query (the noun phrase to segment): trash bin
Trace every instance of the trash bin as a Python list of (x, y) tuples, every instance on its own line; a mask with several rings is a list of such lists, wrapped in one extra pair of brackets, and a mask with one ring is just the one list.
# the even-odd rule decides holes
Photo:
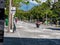
[(8, 26), (8, 19), (5, 19), (5, 25)]

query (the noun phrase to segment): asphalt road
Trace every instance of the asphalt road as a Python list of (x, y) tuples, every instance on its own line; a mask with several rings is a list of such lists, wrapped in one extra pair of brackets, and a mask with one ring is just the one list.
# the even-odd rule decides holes
[(20, 21), (18, 22), (16, 28), (17, 26), (17, 35), (18, 33), (19, 37), (26, 38), (42, 38), (55, 39), (60, 39), (60, 30), (55, 30), (57, 29), (53, 30), (49, 28), (57, 28), (53, 26), (40, 25), (40, 28), (36, 28), (36, 25), (32, 23), (28, 23), (21, 21), (23, 22)]
[[(56, 30), (59, 29), (53, 26), (40, 25), (40, 28), (36, 28), (36, 25), (32, 23), (28, 23), (21, 21), (19, 21), (16, 25), (17, 28), (15, 33), (14, 34), (10, 34), (9, 32), (9, 34), (7, 33), (6, 32), (4, 36), (6, 37), (14, 37), (27, 38), (41, 38), (54, 39), (60, 39), (60, 30)], [(52, 30), (52, 28), (53, 28), (53, 29)], [(56, 28), (56, 29), (55, 30), (55, 28)], [(10, 35), (11, 35), (12, 36), (10, 36)]]
[[(40, 25), (40, 28), (36, 28), (36, 25), (32, 23), (28, 23), (21, 21), (19, 21), (16, 25), (17, 29), (16, 32), (12, 33), (6, 33), (5, 31), (4, 36), (4, 45), (60, 45), (59, 41), (60, 43), (60, 29), (56, 27), (52, 26)], [(6, 30), (6, 29), (5, 28), (5, 30)]]

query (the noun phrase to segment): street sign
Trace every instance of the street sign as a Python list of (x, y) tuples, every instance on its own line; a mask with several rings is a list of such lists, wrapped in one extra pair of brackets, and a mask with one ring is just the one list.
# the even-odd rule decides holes
[(11, 26), (12, 30), (11, 28), (10, 32), (13, 32), (13, 26), (14, 28), (13, 21), (14, 21), (13, 18), (16, 12), (16, 7), (11, 7)]
[(14, 15), (15, 15), (16, 11), (16, 7), (11, 7), (11, 14)]

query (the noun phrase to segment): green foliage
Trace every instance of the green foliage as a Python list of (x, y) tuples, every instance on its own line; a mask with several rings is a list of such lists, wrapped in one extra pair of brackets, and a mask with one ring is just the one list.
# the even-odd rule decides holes
[(41, 3), (41, 0), (35, 0), (36, 2)]
[(49, 7), (51, 6), (52, 0), (47, 0), (46, 2)]
[(60, 2), (56, 2), (54, 5), (54, 9), (56, 13), (60, 14)]
[[(22, 2), (26, 4), (30, 3), (29, 2), (29, 1), (26, 2), (22, 0), (13, 0), (13, 6), (16, 6), (17, 8), (15, 16), (19, 18), (20, 19), (30, 20), (30, 18), (35, 19), (39, 19), (37, 18), (42, 19), (40, 18), (45, 19), (46, 17), (46, 13), (48, 17), (49, 18), (53, 18), (58, 19), (56, 18), (60, 17), (60, 1), (53, 4), (51, 9), (51, 7), (50, 7), (52, 2), (50, 1), (52, 0), (47, 0), (47, 1), (38, 6), (36, 6), (29, 11), (25, 12), (21, 10), (18, 9), (19, 5), (20, 7), (19, 3)], [(8, 8), (4, 11), (6, 11), (5, 14), (8, 15), (9, 9), (9, 0), (6, 0), (6, 8)], [(38, 3), (42, 3), (40, 1), (36, 0)]]

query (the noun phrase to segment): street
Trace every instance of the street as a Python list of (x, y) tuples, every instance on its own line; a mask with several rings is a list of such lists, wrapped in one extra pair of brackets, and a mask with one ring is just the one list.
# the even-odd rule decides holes
[[(13, 37), (14, 34), (16, 34), (15, 37), (20, 37), (20, 38), (47, 38), (47, 39), (60, 39), (60, 30), (53, 30), (48, 28), (57, 28), (53, 26), (40, 25), (40, 28), (36, 28), (36, 25), (34, 23), (26, 23), (27, 22), (19, 21), (17, 22), (16, 27), (17, 27), (16, 32), (14, 34), (11, 34), (9, 35), (9, 33), (7, 34), (6, 32), (5, 35), (4, 35), (5, 37)], [(11, 36), (10, 35), (11, 35)]]
[[(59, 28), (55, 27), (55, 26), (46, 26), (46, 25), (40, 25), (40, 28), (36, 28), (36, 25), (34, 23), (27, 23), (27, 22), (19, 21), (17, 22), (16, 27), (17, 27), (16, 31), (14, 33), (7, 33), (6, 31), (7, 31), (7, 28), (5, 27), (5, 30), (4, 30), (4, 45), (60, 45), (59, 41), (60, 42), (60, 31)], [(56, 29), (58, 29), (56, 30)], [(56, 29), (55, 29), (56, 28)]]
[[(4, 36), (0, 36), (1, 37), (3, 38), (3, 44), (1, 41), (0, 45), (60, 45), (60, 0), (8, 0), (4, 1), (4, 0), (3, 1), (1, 0), (0, 3), (1, 3), (0, 6), (0, 20), (4, 20), (2, 21), (0, 21), (0, 30), (4, 30), (3, 31), (1, 35), (2, 35)], [(40, 24), (40, 28), (39, 26)]]

